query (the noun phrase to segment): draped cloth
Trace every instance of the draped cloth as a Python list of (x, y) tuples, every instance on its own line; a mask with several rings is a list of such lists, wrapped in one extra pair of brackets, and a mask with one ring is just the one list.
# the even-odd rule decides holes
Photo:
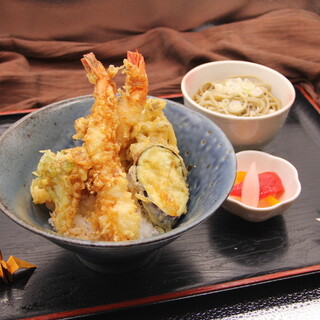
[[(0, 111), (8, 111), (42, 107), (50, 103), (64, 99), (92, 93), (92, 87), (88, 81), (80, 60), (84, 54), (92, 51), (107, 67), (109, 64), (122, 65), (127, 50), (137, 49), (145, 58), (149, 82), (149, 94), (157, 96), (180, 93), (180, 85), (182, 78), (191, 68), (206, 62), (232, 59), (256, 62), (272, 68), (283, 74), (294, 84), (298, 84), (306, 90), (316, 102), (320, 106), (320, 17), (317, 12), (303, 8), (290, 8), (282, 7), (262, 12), (236, 14), (229, 8), (229, 12), (221, 12), (220, 7), (210, 11), (207, 7), (201, 8), (205, 13), (200, 20), (198, 15), (192, 20), (192, 8), (186, 7), (186, 16), (182, 12), (173, 14), (171, 10), (161, 16), (152, 17), (152, 10), (157, 10), (143, 5), (143, 1), (120, 1), (116, 3), (140, 5), (138, 14), (131, 8), (122, 8), (121, 14), (110, 12), (108, 8), (96, 8), (96, 18), (90, 7), (95, 1), (83, 0), (61, 0), (41, 1), (3, 0), (0, 6)], [(219, 22), (204, 28), (194, 29), (198, 26), (214, 21), (217, 17)], [(96, 1), (97, 6), (110, 1)], [(141, 17), (144, 6), (148, 12)], [(135, 17), (135, 21), (131, 21), (129, 17)], [(160, 4), (154, 0), (149, 3)], [(147, 23), (149, 15), (152, 21)], [(132, 10), (131, 15), (125, 10)], [(124, 80), (119, 76), (119, 83)], [(179, 1), (171, 0), (178, 5)]]

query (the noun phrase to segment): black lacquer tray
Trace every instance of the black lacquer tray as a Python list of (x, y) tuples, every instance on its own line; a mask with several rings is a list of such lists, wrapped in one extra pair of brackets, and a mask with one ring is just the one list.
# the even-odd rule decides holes
[[(154, 260), (148, 265), (133, 272), (122, 274), (104, 274), (95, 272), (85, 267), (75, 255), (20, 227), (0, 212), (0, 248), (5, 259), (12, 255), (37, 265), (35, 272), (17, 273), (14, 282), (7, 284), (0, 282), (0, 319), (52, 319), (102, 316), (108, 313), (109, 318), (128, 310), (128, 315), (138, 309), (150, 311), (150, 307), (168, 304), (172, 307), (181, 307), (181, 301), (196, 301), (197, 305), (202, 302), (208, 304), (208, 300), (222, 293), (230, 296), (249, 287), (268, 285), (272, 283), (283, 283), (291, 278), (308, 279), (318, 275), (320, 268), (320, 222), (316, 220), (320, 215), (320, 115), (317, 107), (297, 88), (297, 98), (285, 124), (274, 141), (262, 150), (287, 159), (297, 168), (302, 186), (301, 196), (286, 213), (262, 223), (251, 223), (231, 214), (220, 208), (214, 216), (159, 251)], [(0, 116), (0, 133), (23, 116), (19, 112)], [(299, 287), (305, 280), (297, 280)], [(225, 307), (219, 296), (221, 308)], [(179, 102), (183, 99), (170, 97)]]

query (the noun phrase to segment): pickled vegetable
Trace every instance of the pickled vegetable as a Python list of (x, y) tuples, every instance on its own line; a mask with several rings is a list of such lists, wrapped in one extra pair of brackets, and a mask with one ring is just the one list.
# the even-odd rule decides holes
[[(276, 172), (269, 171), (267, 172), (263, 172), (258, 174), (259, 184), (259, 200), (258, 207), (262, 207), (271, 206), (276, 204), (280, 202), (279, 198), (280, 198), (284, 191), (285, 190), (281, 179)], [(235, 183), (229, 195), (235, 197), (242, 199), (242, 195), (244, 180), (247, 173), (243, 171), (238, 171)]]

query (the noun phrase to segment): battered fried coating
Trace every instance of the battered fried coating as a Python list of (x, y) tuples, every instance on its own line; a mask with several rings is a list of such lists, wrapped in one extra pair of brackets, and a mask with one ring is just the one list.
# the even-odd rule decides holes
[(82, 62), (88, 74), (89, 81), (94, 84), (94, 94), (95, 101), (91, 109), (91, 113), (84, 122), (86, 124), (85, 129), (81, 128), (81, 133), (83, 142), (83, 146), (86, 150), (92, 162), (92, 166), (89, 172), (89, 177), (90, 183), (88, 186), (90, 191), (96, 194), (95, 208), (94, 212), (89, 219), (95, 231), (95, 236), (101, 240), (112, 241), (121, 241), (130, 240), (138, 238), (141, 219), (141, 215), (137, 212), (137, 208), (131, 194), (128, 190), (128, 182), (126, 178), (126, 174), (122, 166), (119, 155), (121, 144), (117, 139), (116, 132), (119, 124), (118, 109), (118, 102), (113, 78), (117, 71), (112, 65), (107, 71), (95, 57), (92, 53), (84, 56)]
[(44, 203), (53, 208), (51, 219), (56, 231), (62, 234), (69, 235), (69, 231), (73, 226), (73, 220), (77, 212), (82, 191), (84, 190), (88, 175), (88, 172), (91, 167), (91, 161), (85, 149), (80, 147), (70, 149), (66, 149), (56, 153), (46, 150), (40, 160), (35, 175), (38, 177), (32, 181), (31, 188), (31, 193), (35, 204), (40, 204)]
[(124, 88), (118, 90), (121, 96), (118, 107), (118, 112), (120, 120), (117, 130), (117, 138), (121, 145), (122, 157), (125, 158), (126, 151), (131, 143), (131, 133), (134, 126), (139, 121), (140, 115), (143, 109), (147, 99), (148, 87), (148, 80), (143, 56), (137, 52), (131, 52), (129, 51), (127, 55), (127, 59), (124, 60), (124, 71), (126, 74), (126, 78)]
[(162, 145), (172, 150), (178, 154), (179, 152), (177, 145), (177, 141), (173, 127), (164, 114), (163, 111), (166, 105), (165, 101), (155, 98), (149, 98), (146, 102), (145, 106), (133, 128), (131, 135), (131, 140), (132, 142), (129, 148), (129, 153), (130, 157), (135, 164), (139, 156), (144, 150), (153, 145)]
[[(159, 144), (169, 147), (178, 153), (176, 137), (171, 124), (162, 112), (165, 105), (164, 100), (147, 98), (148, 82), (143, 56), (137, 52), (129, 52), (123, 66), (117, 68), (111, 65), (106, 69), (96, 58), (93, 53), (86, 54), (81, 61), (87, 73), (88, 79), (94, 86), (94, 103), (88, 116), (75, 120), (75, 132), (73, 138), (82, 140), (82, 146), (63, 150), (55, 154), (49, 150), (45, 151), (34, 174), (38, 177), (32, 181), (31, 192), (35, 204), (46, 203), (51, 210), (51, 221), (56, 231), (62, 235), (84, 239), (110, 241), (125, 241), (139, 238), (142, 216), (133, 191), (129, 187), (127, 175), (130, 166), (134, 164), (143, 150), (152, 145)], [(126, 80), (123, 88), (117, 89), (113, 79), (120, 70), (126, 74)]]

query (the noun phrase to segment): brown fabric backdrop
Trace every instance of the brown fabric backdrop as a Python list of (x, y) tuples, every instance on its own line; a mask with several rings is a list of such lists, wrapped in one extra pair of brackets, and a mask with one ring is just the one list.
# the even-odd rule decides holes
[[(305, 88), (320, 106), (320, 17), (315, 11), (304, 8), (286, 8), (282, 7), (272, 10), (265, 8), (263, 13), (246, 6), (247, 1), (238, 1), (246, 10), (237, 10), (235, 15), (234, 7), (223, 10), (218, 6), (213, 15), (212, 4), (208, 3), (201, 9), (204, 14), (186, 22), (187, 18), (193, 17), (192, 6), (185, 5), (185, 14), (180, 13), (184, 19), (173, 19), (178, 16), (167, 10), (167, 15), (153, 17), (149, 23), (145, 15), (139, 16), (143, 7), (143, 0), (137, 1), (139, 14), (131, 14), (137, 21), (129, 21), (124, 12), (116, 18), (105, 8), (95, 17), (93, 13), (85, 4), (89, 5), (92, 1), (37, 1), (3, 0), (0, 6), (0, 111), (6, 111), (39, 107), (63, 99), (91, 93), (93, 88), (88, 82), (80, 61), (83, 54), (92, 51), (106, 65), (110, 64), (121, 65), (127, 50), (138, 49), (145, 57), (150, 85), (149, 94), (156, 95), (179, 93), (181, 79), (186, 72), (195, 66), (210, 61), (236, 59), (257, 62), (276, 69), (286, 76), (295, 84), (299, 84)], [(216, 20), (219, 24), (196, 32), (188, 30), (204, 23)], [(148, 11), (149, 16), (160, 1), (150, 1), (155, 4)], [(109, 25), (99, 28), (104, 16), (107, 20)], [(82, 23), (79, 11), (88, 13)], [(178, 7), (181, 1), (171, 1)], [(70, 11), (71, 5), (76, 5), (77, 9)], [(169, 17), (166, 23), (160, 23), (165, 17)], [(121, 5), (135, 2), (120, 1)], [(119, 23), (119, 19), (125, 21), (128, 25)], [(35, 12), (35, 5), (39, 5), (39, 10)], [(129, 29), (131, 23), (133, 27)]]

